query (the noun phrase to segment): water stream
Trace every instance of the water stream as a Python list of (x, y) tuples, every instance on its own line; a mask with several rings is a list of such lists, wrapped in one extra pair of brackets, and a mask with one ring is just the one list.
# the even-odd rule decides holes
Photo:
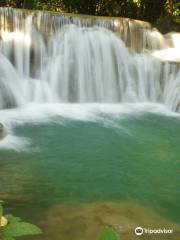
[[(84, 16), (60, 15), (46, 12), (14, 10), (0, 7), (0, 120), (6, 128), (7, 136), (0, 143), (0, 199), (7, 201), (6, 209), (40, 226), (45, 232), (45, 236), (35, 239), (60, 240), (95, 240), (102, 227), (111, 226), (125, 239), (135, 239), (134, 228), (140, 225), (147, 227), (174, 228), (174, 234), (168, 239), (179, 240), (179, 207), (180, 193), (178, 168), (180, 161), (179, 135), (180, 129), (179, 113), (180, 109), (180, 64), (173, 62), (163, 61), (156, 57), (154, 51), (170, 49), (166, 38), (148, 23), (122, 18), (100, 18)], [(163, 234), (156, 239), (165, 239)]]

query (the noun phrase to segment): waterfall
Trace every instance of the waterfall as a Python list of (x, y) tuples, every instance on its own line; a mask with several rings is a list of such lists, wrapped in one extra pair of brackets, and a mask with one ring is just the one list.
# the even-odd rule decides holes
[(155, 57), (150, 53), (154, 50), (160, 50), (168, 48), (168, 44), (164, 37), (147, 23), (129, 19), (117, 18), (102, 18), (61, 15), (37, 11), (28, 11), (16, 10), (5, 8), (0, 8), (0, 108), (18, 107), (27, 103), (32, 102), (95, 103), (145, 102), (162, 103), (166, 105), (174, 111), (180, 111), (180, 75), (179, 64), (164, 62)]

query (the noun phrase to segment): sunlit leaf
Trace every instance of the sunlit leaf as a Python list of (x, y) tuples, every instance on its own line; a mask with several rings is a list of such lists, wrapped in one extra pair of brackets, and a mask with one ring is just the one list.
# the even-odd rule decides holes
[(98, 240), (119, 240), (119, 239), (116, 233), (110, 228), (106, 228), (104, 229), (103, 229)]
[(32, 235), (37, 235), (42, 233), (42, 232), (39, 228), (32, 224), (21, 222), (17, 222), (15, 223), (11, 223), (8, 225), (7, 226), (3, 231), (3, 237), (6, 238), (4, 237), (10, 238), (23, 236)]

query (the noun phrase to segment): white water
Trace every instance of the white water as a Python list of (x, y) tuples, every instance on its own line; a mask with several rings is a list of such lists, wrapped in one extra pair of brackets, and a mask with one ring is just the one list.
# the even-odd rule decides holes
[[(180, 79), (177, 66), (163, 63), (147, 53), (132, 53), (125, 45), (129, 45), (131, 41), (138, 41), (136, 34), (139, 33), (139, 23), (122, 20), (97, 20), (92, 23), (92, 20), (57, 16), (53, 20), (51, 15), (39, 13), (35, 16), (31, 13), (26, 12), (25, 17), (22, 12), (16, 10), (0, 9), (1, 17), (0, 66), (0, 108), (20, 106), (30, 102), (68, 102), (92, 103), (95, 102), (103, 103), (124, 102), (151, 102), (164, 103), (174, 111), (179, 111), (180, 98), (177, 90), (180, 85)], [(139, 38), (139, 42), (142, 37), (145, 41), (141, 47), (137, 46), (138, 49), (145, 50), (145, 45), (151, 49), (162, 48), (166, 47), (165, 41), (160, 33), (144, 26), (144, 31)], [(117, 36), (117, 32), (125, 42), (125, 43)], [(107, 29), (113, 29), (113, 25), (115, 33)], [(51, 36), (46, 36), (49, 31)], [(143, 28), (141, 25), (141, 32)]]
[[(41, 102), (68, 103), (72, 102), (79, 103), (95, 103), (143, 102), (164, 103), (174, 111), (179, 111), (180, 97), (179, 91), (180, 83), (180, 75), (176, 65), (161, 62), (147, 53), (143, 53), (144, 47), (141, 53), (132, 53), (126, 46), (130, 40), (126, 37), (127, 29), (131, 28), (131, 34), (134, 25), (134, 35), (138, 30), (137, 23), (129, 22), (129, 26), (125, 25), (123, 21), (111, 20), (102, 21), (98, 20), (93, 23), (89, 20), (67, 17), (56, 16), (54, 21), (50, 15), (38, 13), (35, 19), (33, 13), (26, 13), (24, 17), (23, 12), (15, 10), (1, 9), (1, 13), (0, 70), (0, 108), (20, 106), (30, 102)], [(146, 27), (142, 36), (146, 36), (146, 45), (152, 48), (160, 47), (165, 48), (165, 42), (162, 35), (156, 31)], [(125, 43), (114, 33), (108, 29), (112, 29), (113, 23), (117, 30), (120, 27), (122, 39), (125, 39)], [(44, 33), (51, 32), (50, 36), (45, 36)], [(122, 35), (122, 27), (126, 33)], [(137, 35), (136, 38), (131, 37), (137, 41)], [(49, 21), (53, 21), (50, 25)]]
[[(3, 148), (7, 147), (18, 149), (24, 143), (24, 139), (18, 139), (13, 135), (12, 124), (37, 121), (44, 121), (55, 115), (80, 120), (96, 121), (101, 113), (122, 114), (146, 111), (168, 113), (161, 105), (165, 106), (170, 110), (180, 112), (180, 70), (177, 64), (163, 62), (152, 56), (149, 51), (160, 49), (167, 49), (168, 45), (162, 35), (147, 24), (127, 19), (111, 19), (107, 20), (95, 19), (81, 19), (77, 17), (54, 16), (50, 14), (38, 12), (28, 12), (24, 13), (18, 10), (0, 9), (0, 110), (0, 121), (4, 123), (9, 130), (9, 135), (0, 143)], [(6, 110), (6, 109), (18, 107), (16, 109)]]
[(47, 124), (47, 128), (49, 123), (56, 123), (63, 125), (67, 125), (71, 121), (99, 122), (103, 125), (108, 128), (112, 128), (118, 131), (122, 131), (126, 134), (132, 134), (127, 128), (123, 128), (120, 123), (121, 119), (131, 117), (135, 117), (143, 115), (147, 113), (160, 114), (169, 116), (179, 118), (179, 114), (171, 112), (161, 104), (142, 103), (138, 103), (106, 104), (60, 104), (48, 103), (44, 104), (32, 103), (24, 107), (16, 109), (6, 109), (0, 111), (0, 118), (8, 132), (7, 137), (0, 141), (0, 149), (10, 149), (18, 151), (28, 150), (31, 144), (31, 140), (29, 138), (19, 137), (15, 135), (14, 131), (14, 127), (21, 126), (25, 124)]

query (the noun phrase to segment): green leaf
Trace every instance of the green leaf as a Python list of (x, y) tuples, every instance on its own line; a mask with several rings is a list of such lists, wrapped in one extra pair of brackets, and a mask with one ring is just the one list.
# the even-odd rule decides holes
[(42, 231), (37, 227), (35, 225), (23, 222), (13, 222), (15, 223), (11, 223), (4, 228), (3, 232), (3, 236), (4, 238), (6, 237), (7, 239), (10, 238), (24, 236), (33, 235), (37, 235), (42, 233)]
[(17, 217), (12, 216), (14, 215), (8, 214), (4, 216), (8, 219), (9, 224), (10, 223), (16, 223), (21, 221), (21, 218)]
[(99, 240), (118, 240), (119, 239), (116, 233), (110, 228), (107, 228), (103, 229), (100, 235)]
[[(21, 222), (21, 218), (17, 217), (14, 217), (14, 216), (10, 214), (3, 216), (8, 220), (8, 224), (2, 227), (0, 225), (0, 240), (15, 240), (16, 237), (32, 235), (37, 235), (42, 234), (42, 231), (36, 226), (32, 224), (24, 222)], [(2, 203), (4, 203), (0, 201), (0, 221), (3, 215), (3, 208)]]

